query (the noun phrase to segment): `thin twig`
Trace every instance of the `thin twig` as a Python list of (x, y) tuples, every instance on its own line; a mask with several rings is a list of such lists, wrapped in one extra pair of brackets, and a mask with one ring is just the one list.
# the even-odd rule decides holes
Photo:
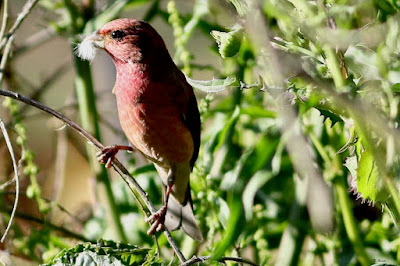
[(9, 39), (14, 36), (14, 35), (16, 31), (20, 26), (23, 21), (27, 16), (38, 1), (39, 0), (28, 0), (24, 6), (21, 12), (18, 16), (13, 25), (6, 35), (1, 40), (0, 46), (0, 50), (2, 50), (6, 44), (8, 40)]
[[(84, 221), (83, 221), (79, 218), (73, 214), (64, 207), (55, 201), (44, 197), (42, 197), (40, 198), (47, 202), (48, 202), (53, 209), (53, 206), (57, 207), (60, 211), (64, 213), (81, 226), (84, 226)], [(14, 191), (0, 191), (0, 195), (11, 195), (17, 193)], [(19, 192), (20, 197), (28, 197), (26, 192), (22, 191)]]
[(14, 170), (14, 176), (16, 184), (16, 188), (14, 205), (11, 214), (9, 222), (3, 235), (0, 241), (2, 244), (11, 227), (14, 218), (18, 203), (19, 195), (19, 185), (18, 166), (15, 157), (15, 156), (9, 136), (5, 126), (2, 120), (0, 118), (0, 128), (2, 132), (11, 157)]
[[(100, 150), (104, 148), (104, 145), (76, 123), (71, 120), (62, 114), (48, 107), (37, 101), (31, 99), (18, 93), (13, 92), (8, 90), (0, 89), (0, 95), (12, 98), (37, 108), (57, 118), (65, 123), (89, 141), (89, 143), (96, 147), (96, 148)], [(151, 213), (155, 213), (156, 211), (155, 207), (149, 199), (146, 193), (137, 182), (130, 174), (126, 168), (117, 160), (119, 159), (114, 159), (113, 163), (113, 167), (117, 173), (121, 176), (126, 183), (133, 186), (147, 206)], [(169, 231), (165, 229), (164, 233), (169, 243), (174, 250), (181, 262), (187, 261), (186, 260), (173, 239)]]
[[(217, 260), (220, 262), (233, 261), (235, 262), (247, 264), (247, 265), (258, 266), (258, 265), (254, 263), (249, 260), (243, 258), (237, 257), (223, 257)], [(183, 263), (179, 266), (187, 266), (192, 265), (199, 262), (204, 262), (204, 261), (212, 259), (212, 257), (210, 256), (205, 256), (199, 257), (193, 256), (193, 257), (184, 263)]]
[(8, 0), (4, 0), (3, 5), (3, 11), (2, 22), (0, 32), (0, 40), (2, 40), (3, 39), (6, 28), (8, 16)]
[(11, 179), (0, 185), (0, 191), (3, 190), (13, 183), (15, 181), (14, 177), (13, 179)]
[(0, 68), (0, 83), (1, 85), (4, 76), (5, 68), (8, 58), (11, 52), (12, 42), (13, 44), (14, 38), (15, 36), (13, 35), (8, 38), (6, 43), (2, 58), (1, 57)]
[[(20, 219), (21, 219), (34, 222), (48, 227), (60, 232), (66, 235), (67, 236), (80, 240), (84, 242), (97, 243), (97, 241), (89, 239), (81, 235), (63, 227), (58, 226), (52, 223), (42, 219), (29, 215), (25, 213), (16, 212), (15, 216)], [(10, 210), (2, 209), (0, 207), (0, 213), (8, 213), (9, 211)]]

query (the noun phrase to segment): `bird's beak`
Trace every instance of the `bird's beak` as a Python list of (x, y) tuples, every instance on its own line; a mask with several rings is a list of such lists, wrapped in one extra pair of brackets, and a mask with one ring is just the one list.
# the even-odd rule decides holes
[(83, 42), (87, 41), (92, 43), (94, 47), (100, 49), (105, 49), (104, 40), (103, 36), (99, 35), (96, 31), (91, 34), (84, 39)]
[(95, 56), (98, 49), (105, 49), (105, 41), (103, 36), (98, 34), (97, 30), (85, 38), (83, 40), (80, 44), (78, 44), (76, 48), (76, 52), (77, 56), (85, 60), (93, 60)]

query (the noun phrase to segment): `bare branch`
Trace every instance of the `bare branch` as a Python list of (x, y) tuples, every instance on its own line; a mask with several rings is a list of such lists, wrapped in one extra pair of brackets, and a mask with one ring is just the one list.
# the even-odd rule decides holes
[(1, 85), (4, 75), (5, 67), (9, 56), (11, 52), (12, 42), (13, 44), (14, 38), (15, 36), (13, 35), (8, 38), (6, 43), (2, 58), (1, 57), (0, 68), (0, 83)]
[(38, 1), (39, 0), (28, 0), (24, 6), (21, 12), (18, 16), (16, 20), (11, 28), (6, 35), (1, 40), (0, 46), (0, 50), (2, 50), (10, 38), (14, 36), (16, 31), (20, 26), (23, 21), (31, 11), (32, 9)]
[[(40, 218), (29, 215), (29, 214), (17, 212), (15, 216), (20, 219), (21, 219), (37, 223), (43, 225), (47, 226), (66, 235), (66, 236), (75, 238), (84, 242), (96, 243), (97, 241), (85, 238), (85, 237), (77, 233), (70, 231), (70, 230), (63, 227), (58, 226), (45, 220), (40, 219)], [(8, 213), (9, 210), (5, 210), (0, 208), (0, 213)]]
[(8, 0), (4, 0), (3, 5), (3, 11), (2, 22), (0, 32), (0, 40), (2, 40), (3, 39), (6, 28), (8, 16)]
[(9, 222), (3, 235), (0, 241), (2, 243), (7, 235), (11, 227), (16, 211), (18, 203), (19, 195), (19, 185), (18, 166), (15, 157), (11, 142), (7, 131), (5, 126), (2, 120), (0, 118), (0, 128), (4, 136), (5, 141), (11, 156), (14, 172), (14, 177), (16, 184), (16, 189), (14, 205), (11, 214)]
[[(256, 266), (258, 265), (254, 263), (249, 260), (243, 258), (237, 257), (223, 257), (217, 260), (220, 262), (233, 261), (235, 262), (242, 263), (249, 265)], [(191, 259), (180, 265), (181, 266), (187, 266), (192, 265), (196, 263), (203, 262), (207, 260), (211, 260), (213, 258), (210, 256), (205, 256), (199, 257), (193, 256)]]
[[(51, 208), (56, 207), (62, 212), (64, 213), (71, 218), (71, 219), (82, 227), (84, 226), (84, 221), (83, 221), (78, 217), (69, 211), (64, 207), (55, 201), (44, 197), (41, 197), (42, 199), (50, 204)], [(0, 191), (0, 195), (9, 195), (17, 193), (14, 191)], [(20, 191), (19, 193), (20, 197), (28, 197), (26, 191)]]

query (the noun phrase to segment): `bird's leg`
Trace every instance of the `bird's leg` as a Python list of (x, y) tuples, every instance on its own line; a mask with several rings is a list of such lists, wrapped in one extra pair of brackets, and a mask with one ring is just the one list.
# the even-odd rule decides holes
[(110, 145), (112, 146), (107, 146), (105, 147), (100, 151), (96, 154), (97, 158), (97, 160), (101, 163), (105, 164), (106, 169), (107, 168), (110, 168), (113, 161), (118, 151), (121, 150), (134, 151), (134, 148), (129, 146), (119, 145)]
[(146, 219), (146, 223), (147, 222), (153, 221), (152, 225), (148, 231), (147, 232), (148, 235), (152, 235), (155, 231), (160, 232), (164, 227), (165, 216), (167, 211), (169, 197), (171, 193), (172, 189), (173, 184), (174, 186), (173, 176), (173, 172), (171, 168), (171, 173), (169, 174), (167, 182), (168, 182), (164, 203), (162, 207), (156, 212), (154, 213)]

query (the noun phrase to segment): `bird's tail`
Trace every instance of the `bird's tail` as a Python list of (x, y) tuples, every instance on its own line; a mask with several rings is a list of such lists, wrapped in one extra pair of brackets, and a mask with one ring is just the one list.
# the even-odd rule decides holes
[(179, 229), (181, 226), (185, 233), (194, 239), (201, 242), (203, 240), (203, 236), (195, 218), (193, 211), (192, 202), (190, 194), (190, 187), (188, 187), (187, 194), (188, 194), (186, 203), (182, 206), (171, 194), (168, 202), (167, 212), (165, 218), (165, 225), (167, 229), (171, 231)]

